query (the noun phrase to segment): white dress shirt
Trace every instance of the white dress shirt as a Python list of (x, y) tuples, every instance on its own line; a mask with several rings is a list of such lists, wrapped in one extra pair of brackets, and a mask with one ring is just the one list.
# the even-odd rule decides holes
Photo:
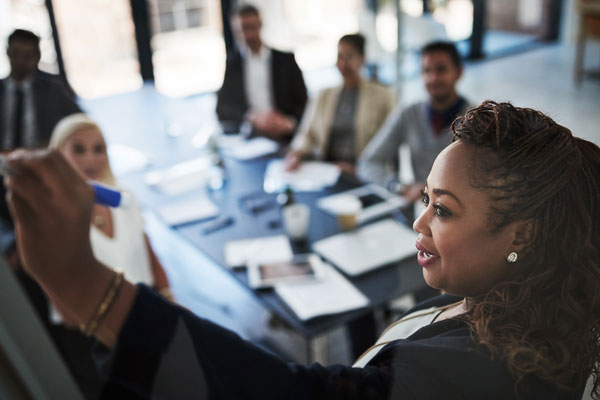
[(10, 78), (7, 78), (4, 85), (5, 91), (5, 114), (6, 118), (2, 127), (4, 131), (2, 148), (13, 148), (13, 136), (15, 99), (15, 92), (19, 86), (24, 92), (23, 104), (23, 113), (21, 147), (32, 147), (36, 145), (36, 129), (35, 106), (34, 95), (32, 85), (32, 78), (29, 78), (20, 83), (16, 82)]
[(271, 50), (262, 45), (258, 54), (254, 54), (248, 49), (243, 49), (242, 54), (245, 60), (244, 67), (245, 88), (250, 108), (253, 111), (270, 111), (273, 107), (271, 73)]

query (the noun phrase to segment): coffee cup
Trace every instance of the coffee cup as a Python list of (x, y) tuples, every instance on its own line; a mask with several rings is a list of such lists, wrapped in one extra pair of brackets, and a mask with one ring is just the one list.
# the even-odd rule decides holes
[(341, 229), (344, 230), (350, 230), (355, 228), (358, 224), (358, 216), (362, 208), (362, 205), (359, 199), (356, 196), (349, 195), (345, 196), (340, 196), (336, 201), (336, 207), (335, 205), (337, 219)]

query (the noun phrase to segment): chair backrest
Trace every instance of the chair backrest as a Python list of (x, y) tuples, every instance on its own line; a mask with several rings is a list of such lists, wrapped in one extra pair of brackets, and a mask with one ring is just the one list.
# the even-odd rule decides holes
[(592, 376), (590, 376), (587, 381), (586, 384), (581, 400), (592, 400), (591, 394), (593, 387), (593, 381)]

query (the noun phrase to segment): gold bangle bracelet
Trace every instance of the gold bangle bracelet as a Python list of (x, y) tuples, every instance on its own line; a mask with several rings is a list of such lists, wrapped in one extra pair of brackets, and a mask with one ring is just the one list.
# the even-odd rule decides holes
[(161, 296), (167, 298), (172, 298), (173, 296), (171, 291), (169, 287), (164, 287), (166, 288), (161, 289), (158, 291)]
[(85, 336), (90, 337), (94, 334), (115, 300), (124, 280), (124, 275), (123, 271), (117, 271), (111, 284), (103, 300), (97, 309), (92, 319), (87, 323), (81, 326), (80, 329)]

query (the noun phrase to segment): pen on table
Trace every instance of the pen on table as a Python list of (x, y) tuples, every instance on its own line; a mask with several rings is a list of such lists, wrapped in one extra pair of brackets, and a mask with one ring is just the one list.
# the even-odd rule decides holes
[[(117, 189), (109, 187), (93, 181), (87, 181), (94, 191), (94, 197), (95, 203), (115, 208), (118, 207), (127, 207), (131, 201), (130, 195)], [(5, 176), (10, 175), (10, 170), (8, 166), (8, 160), (6, 156), (0, 154), (0, 175)]]
[(224, 228), (234, 223), (234, 221), (233, 217), (229, 216), (225, 216), (213, 221), (209, 224), (203, 228), (202, 232), (205, 234), (213, 233), (214, 232)]

